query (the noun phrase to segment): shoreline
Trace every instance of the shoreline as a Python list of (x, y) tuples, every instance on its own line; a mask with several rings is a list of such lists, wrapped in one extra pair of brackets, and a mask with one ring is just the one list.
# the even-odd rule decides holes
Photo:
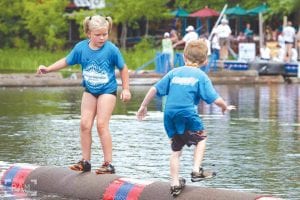
[[(60, 72), (56, 72), (43, 75), (39, 75), (26, 73), (16, 74), (0, 74), (0, 87), (55, 87), (59, 86), (62, 87), (77, 86), (81, 86), (81, 73), (74, 73), (69, 77), (64, 79)], [(300, 83), (300, 78), (294, 77), (284, 77), (281, 75), (270, 75), (260, 76), (256, 70), (236, 71), (222, 70), (220, 71), (207, 73), (214, 84), (272, 84), (295, 83)], [(162, 78), (163, 74), (158, 74), (152, 71), (144, 71), (137, 73), (130, 71), (129, 73), (130, 81), (130, 85), (135, 86), (141, 85), (142, 86), (152, 85)], [(120, 86), (121, 82), (118, 72), (117, 74), (117, 81)]]

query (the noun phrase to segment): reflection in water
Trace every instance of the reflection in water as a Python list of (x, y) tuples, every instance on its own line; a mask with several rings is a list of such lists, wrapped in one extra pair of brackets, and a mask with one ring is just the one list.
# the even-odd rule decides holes
[[(204, 165), (217, 171), (217, 176), (214, 180), (192, 184), (208, 187), (233, 189), (258, 193), (266, 193), (289, 199), (297, 199), (300, 195), (300, 92), (300, 85), (217, 85), (216, 88), (224, 99), (231, 104), (237, 105), (237, 110), (223, 116), (217, 106), (200, 103), (198, 109), (203, 118), (209, 137)], [(80, 158), (79, 131), (80, 107), (82, 88), (1, 88), (0, 93), (0, 160), (12, 163), (30, 163), (40, 165), (50, 165), (67, 166)], [(119, 101), (112, 117), (110, 126), (113, 139), (113, 156), (118, 175), (140, 179), (169, 181), (169, 159), (170, 149), (168, 139), (163, 129), (161, 107), (161, 102), (158, 98), (149, 105), (149, 115), (145, 121), (141, 122), (136, 120), (135, 113), (149, 87), (132, 87), (132, 102), (125, 104)], [(102, 155), (95, 127), (93, 131), (92, 159), (93, 169), (97, 168), (102, 162)], [(192, 148), (183, 153), (181, 174), (188, 179), (192, 166)], [(0, 195), (6, 195), (5, 190), (0, 187)], [(38, 194), (38, 197), (49, 197), (45, 194)], [(53, 199), (59, 198), (52, 195)]]

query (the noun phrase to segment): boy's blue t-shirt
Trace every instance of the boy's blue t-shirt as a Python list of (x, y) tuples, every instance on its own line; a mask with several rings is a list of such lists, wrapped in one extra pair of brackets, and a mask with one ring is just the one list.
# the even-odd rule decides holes
[(183, 134), (187, 130), (196, 131), (205, 129), (195, 107), (202, 100), (209, 104), (213, 103), (219, 96), (214, 88), (210, 79), (203, 71), (198, 68), (192, 67), (185, 66), (176, 68), (169, 72), (158, 82), (154, 86), (157, 90), (157, 96), (163, 96), (168, 95), (165, 107), (164, 116), (164, 124), (167, 134), (171, 138), (176, 134)]
[(82, 84), (86, 89), (89, 92), (96, 95), (115, 92), (117, 89), (117, 83), (115, 75), (115, 66), (120, 70), (124, 67), (125, 63), (120, 51), (112, 42), (106, 41), (100, 49), (96, 50), (92, 50), (89, 46), (89, 39), (77, 43), (70, 53), (67, 55), (66, 60), (67, 64), (70, 65), (80, 64), (82, 68), (82, 77), (83, 79)]

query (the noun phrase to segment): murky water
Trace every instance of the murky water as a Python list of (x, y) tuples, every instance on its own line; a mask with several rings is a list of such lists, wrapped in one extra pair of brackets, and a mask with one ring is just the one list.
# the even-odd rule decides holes
[[(197, 183), (187, 182), (190, 184), (216, 188), (223, 188), (265, 194), (271, 194), (286, 199), (298, 199), (300, 195), (300, 85), (258, 85), (254, 86), (242, 85), (217, 85), (216, 88), (226, 101), (237, 106), (238, 110), (223, 116), (216, 106), (200, 104), (199, 109), (205, 123), (209, 136), (204, 167), (211, 168), (217, 171), (217, 177), (213, 180)], [(48, 165), (67, 166), (80, 159), (79, 131), (80, 107), (82, 88), (0, 88), (0, 161), (12, 163), (28, 163), (40, 165)], [(161, 102), (158, 98), (150, 104), (148, 119), (142, 122), (137, 121), (135, 115), (140, 103), (149, 87), (132, 87), (133, 98), (131, 102), (126, 104), (119, 102), (112, 117), (110, 125), (113, 139), (113, 156), (118, 175), (145, 180), (154, 180), (169, 181), (169, 159), (170, 149), (168, 139), (164, 131), (162, 121)], [(192, 148), (185, 148), (181, 164), (181, 174), (189, 180), (192, 163)], [(102, 161), (102, 155), (95, 127), (93, 131), (92, 162), (94, 170)], [(35, 197), (28, 197), (25, 199), (67, 199), (59, 196), (44, 194), (39, 194)], [(18, 199), (24, 198), (8, 194), (0, 187), (0, 195), (7, 199), (13, 198)]]

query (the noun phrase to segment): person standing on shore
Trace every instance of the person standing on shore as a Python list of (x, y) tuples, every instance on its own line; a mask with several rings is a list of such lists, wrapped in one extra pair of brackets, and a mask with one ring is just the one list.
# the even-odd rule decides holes
[(179, 195), (185, 185), (185, 179), (179, 177), (180, 157), (182, 153), (182, 148), (186, 145), (188, 146), (195, 145), (194, 154), (194, 161), (191, 176), (191, 180), (194, 182), (200, 181), (204, 179), (211, 178), (216, 175), (216, 173), (202, 168), (202, 161), (204, 157), (207, 137), (203, 123), (197, 111), (196, 107), (199, 103), (202, 100), (209, 104), (215, 103), (214, 104), (221, 108), (222, 113), (235, 109), (235, 106), (229, 105), (223, 100), (215, 90), (209, 77), (201, 70), (199, 68), (207, 63), (207, 53), (208, 49), (206, 43), (200, 40), (192, 40), (185, 46), (184, 53), (185, 66), (175, 68), (166, 74), (163, 78), (150, 88), (139, 108), (137, 115), (138, 120), (143, 120), (147, 113), (147, 106), (155, 96), (155, 95), (162, 96), (168, 95), (165, 106), (164, 113), (164, 126), (167, 134), (171, 141), (171, 146), (172, 152), (170, 158), (170, 163), (171, 185), (170, 189), (173, 196)]
[(190, 41), (197, 40), (199, 36), (196, 31), (195, 32), (194, 26), (190, 25), (186, 28), (186, 32), (187, 32), (182, 39), (177, 42), (174, 45), (173, 43), (173, 48), (175, 48), (180, 45), (185, 44), (183, 45), (187, 45)]
[(292, 22), (290, 21), (288, 21), (286, 26), (283, 29), (282, 34), (283, 32), (283, 37), (285, 44), (285, 57), (284, 61), (286, 62), (290, 62), (291, 61), (292, 53), (292, 49), (294, 45), (295, 40), (296, 32), (295, 28), (292, 26)]
[(230, 38), (232, 31), (229, 25), (228, 24), (228, 20), (224, 18), (221, 20), (221, 24), (218, 25), (214, 30), (216, 34), (217, 34), (219, 38), (220, 52), (220, 59), (223, 60), (227, 60), (229, 55), (230, 42)]
[(248, 23), (247, 22), (246, 27), (244, 31), (244, 34), (247, 40), (247, 42), (252, 42), (253, 40), (253, 30), (251, 29), (251, 25), (252, 24)]
[(166, 32), (165, 31), (164, 36), (162, 40), (162, 53), (168, 54), (169, 56), (170, 69), (171, 68), (173, 68), (174, 58), (174, 52), (172, 44), (172, 41), (170, 37), (170, 33)]
[(117, 87), (118, 87), (115, 74), (115, 67), (119, 68), (122, 81), (122, 91), (120, 95), (121, 100), (127, 103), (131, 98), (131, 94), (129, 88), (129, 79), (128, 70), (120, 51), (113, 43), (107, 39), (112, 28), (112, 18), (97, 15), (87, 17), (83, 21), (84, 32), (88, 38), (77, 43), (70, 53), (65, 57), (48, 66), (40, 65), (37, 70), (37, 74), (44, 74), (59, 70), (70, 65), (80, 64), (82, 68), (82, 84), (85, 89), (83, 93), (81, 107), (80, 135), (82, 154), (82, 159), (77, 163), (71, 166), (70, 169), (84, 172), (91, 171), (91, 151), (92, 137), (91, 132), (95, 117), (96, 119), (98, 135), (100, 139), (102, 147), (104, 159), (102, 166), (96, 170), (96, 174), (115, 173), (115, 169), (112, 164), (112, 140), (109, 128), (109, 122), (116, 103)]

